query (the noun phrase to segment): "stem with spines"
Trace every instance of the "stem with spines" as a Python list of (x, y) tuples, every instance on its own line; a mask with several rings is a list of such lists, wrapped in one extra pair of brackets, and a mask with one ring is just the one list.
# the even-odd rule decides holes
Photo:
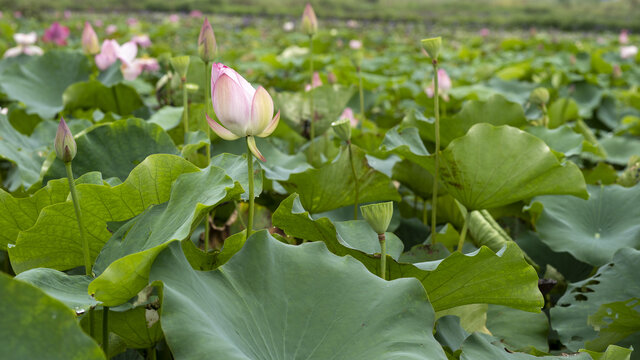
[(440, 127), (439, 104), (439, 95), (438, 72), (438, 62), (435, 58), (432, 62), (434, 73), (434, 101), (435, 123), (435, 150), (434, 159), (435, 163), (434, 178), (432, 200), (431, 232), (431, 245), (435, 244), (437, 232), (436, 229), (436, 221), (438, 186), (439, 159), (440, 145)]
[(249, 206), (248, 219), (246, 229), (246, 239), (248, 239), (252, 232), (253, 221), (254, 215), (254, 185), (253, 162), (253, 155), (250, 149), (249, 144), (249, 139), (247, 136), (247, 165), (248, 171), (249, 193)]

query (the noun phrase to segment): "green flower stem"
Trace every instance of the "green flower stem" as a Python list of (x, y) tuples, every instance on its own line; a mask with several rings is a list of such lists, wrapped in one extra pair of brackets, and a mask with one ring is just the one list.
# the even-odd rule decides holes
[(440, 127), (439, 104), (439, 99), (438, 68), (438, 62), (434, 59), (432, 63), (434, 71), (434, 101), (435, 123), (435, 155), (434, 153), (435, 162), (434, 181), (432, 194), (431, 233), (431, 244), (435, 244), (437, 231), (436, 230), (436, 222), (438, 183), (439, 160), (440, 144)]
[(380, 234), (378, 234), (378, 239), (380, 243), (381, 251), (381, 278), (385, 280), (386, 280), (386, 237), (384, 233)]
[(467, 231), (470, 220), (471, 215), (471, 211), (467, 211), (464, 222), (462, 230), (460, 234), (459, 242), (458, 244), (457, 251), (461, 252), (462, 254), (462, 250), (465, 240)]
[(103, 307), (103, 312), (102, 333), (102, 344), (103, 350), (107, 358), (108, 360), (109, 358), (109, 352), (108, 354), (109, 346), (109, 340), (108, 321), (109, 307), (104, 306), (106, 307)]
[(423, 224), (426, 225), (428, 224), (428, 220), (426, 203), (426, 199), (424, 199), (422, 203), (423, 209), (423, 213), (422, 215), (423, 219)]
[[(210, 233), (209, 216), (208, 212), (205, 217), (204, 245), (204, 252), (207, 253), (209, 244)], [(211, 97), (210, 91), (210, 87), (205, 84), (204, 88), (205, 104), (204, 110), (206, 115), (207, 114)], [(210, 62), (205, 61), (205, 79), (211, 79), (210, 70)], [(210, 138), (209, 127), (205, 116), (203, 119), (203, 127), (208, 139)], [(211, 152), (211, 144), (206, 146), (206, 154), (207, 164), (210, 164)]]
[(310, 137), (311, 141), (310, 146), (310, 155), (312, 162), (315, 157), (314, 149), (315, 129), (315, 115), (314, 111), (313, 90), (313, 75), (314, 71), (313, 60), (313, 35), (309, 35), (309, 52), (310, 74), (310, 84), (312, 88), (309, 92), (310, 114)]
[(65, 165), (70, 191), (74, 205), (76, 217), (78, 224), (80, 232), (81, 237), (85, 268), (85, 272), (87, 276), (92, 276), (92, 268), (90, 256), (89, 244), (84, 234), (84, 229), (82, 221), (81, 212), (74, 181), (71, 162), (67, 162)]
[(185, 137), (189, 131), (189, 127), (188, 120), (189, 120), (188, 113), (188, 96), (186, 86), (186, 78), (181, 79), (181, 80), (183, 95), (183, 109), (184, 107), (183, 116), (184, 129)]
[(95, 323), (94, 320), (94, 308), (90, 308), (89, 311), (88, 318), (89, 334), (93, 339), (94, 333), (94, 329), (93, 324)]
[(359, 62), (357, 66), (357, 70), (359, 81), (359, 93), (360, 109), (361, 117), (363, 124), (365, 120), (366, 120), (364, 108), (364, 100), (363, 87), (363, 83), (361, 71), (361, 64), (360, 60), (358, 60)]
[(150, 360), (156, 360), (156, 348), (154, 344), (153, 346), (148, 349), (147, 354), (147, 359)]
[(348, 147), (350, 163), (354, 179), (355, 202), (354, 203), (354, 220), (358, 220), (358, 214), (359, 194), (359, 183), (358, 185), (359, 180), (356, 172), (354, 162), (353, 160), (352, 145), (350, 141), (348, 141), (347, 146)]
[(253, 222), (254, 214), (254, 185), (253, 162), (253, 156), (250, 150), (249, 146), (248, 137), (247, 138), (247, 165), (248, 171), (249, 193), (249, 209), (248, 220), (246, 228), (246, 240), (251, 235), (252, 231)]

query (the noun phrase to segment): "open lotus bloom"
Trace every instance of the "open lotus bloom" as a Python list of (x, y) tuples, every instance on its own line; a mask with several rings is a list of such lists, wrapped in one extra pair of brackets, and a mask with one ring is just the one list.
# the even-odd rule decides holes
[[(438, 69), (439, 94), (445, 101), (449, 101), (448, 93), (452, 86), (452, 82), (446, 71), (443, 69)], [(432, 83), (425, 91), (428, 97), (431, 98), (434, 96), (434, 83)]]
[(256, 147), (254, 136), (265, 137), (270, 135), (278, 125), (280, 112), (273, 116), (274, 106), (272, 99), (268, 92), (261, 86), (256, 89), (234, 70), (220, 63), (214, 63), (212, 67), (211, 84), (211, 90), (213, 107), (219, 123), (207, 116), (208, 123), (217, 135), (226, 140), (233, 140), (243, 137), (248, 137), (249, 147), (254, 155), (264, 161), (265, 160)]
[(63, 26), (59, 22), (55, 22), (44, 32), (43, 39), (44, 43), (52, 42), (60, 46), (63, 46), (67, 44), (66, 40), (70, 33), (69, 27)]
[(638, 47), (634, 46), (635, 45), (632, 45), (628, 46), (622, 46), (620, 49), (620, 57), (624, 59), (634, 58), (638, 53)]
[(140, 75), (143, 70), (154, 71), (159, 68), (156, 60), (147, 58), (137, 59), (137, 45), (131, 41), (120, 46), (115, 40), (105, 40), (102, 45), (100, 53), (95, 56), (96, 66), (101, 70), (105, 70), (118, 60), (120, 60), (122, 64), (121, 70), (124, 78), (127, 80), (134, 80)]
[(33, 45), (37, 40), (37, 34), (34, 32), (25, 34), (23, 33), (17, 33), (13, 36), (17, 46), (9, 49), (4, 53), (3, 57), (13, 57), (18, 56), (22, 54), (31, 55), (42, 55), (43, 51), (40, 47)]

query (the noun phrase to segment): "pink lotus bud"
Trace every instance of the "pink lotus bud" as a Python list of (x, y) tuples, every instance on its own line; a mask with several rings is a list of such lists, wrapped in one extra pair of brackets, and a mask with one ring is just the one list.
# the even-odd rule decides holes
[(480, 36), (485, 37), (489, 36), (490, 34), (490, 30), (487, 28), (482, 28), (479, 32)]
[(352, 109), (348, 107), (346, 108), (345, 108), (339, 119), (348, 119), (351, 127), (356, 127), (358, 123), (358, 121), (355, 117)]
[[(212, 67), (211, 84), (211, 90), (213, 107), (220, 124), (207, 116), (208, 121), (210, 126), (217, 135), (226, 140), (234, 140), (241, 137), (249, 136), (250, 148), (256, 157), (264, 159), (255, 146), (254, 136), (265, 137), (270, 135), (277, 127), (280, 115), (279, 111), (273, 118), (274, 105), (271, 97), (263, 87), (256, 89), (234, 70), (220, 63), (214, 63)], [(254, 148), (250, 147), (253, 140)]]
[(97, 35), (92, 27), (89, 22), (85, 22), (84, 29), (82, 35), (82, 47), (85, 54), (92, 54), (90, 55), (97, 54), (100, 50), (100, 46), (99, 41)]
[(214, 60), (216, 55), (217, 49), (217, 45), (215, 35), (210, 23), (206, 17), (205, 17), (198, 39), (198, 53), (201, 59), (206, 62), (210, 62)]
[(311, 4), (307, 3), (307, 4), (304, 10), (301, 23), (302, 31), (308, 35), (312, 36), (316, 34), (318, 29), (318, 24), (316, 16)]
[(143, 34), (141, 35), (137, 35), (132, 38), (131, 41), (132, 42), (141, 47), (144, 48), (150, 47), (152, 43), (148, 35), (147, 34)]
[(197, 10), (192, 10), (189, 14), (190, 17), (195, 18), (199, 18), (203, 16), (203, 13), (201, 11)]
[[(446, 71), (444, 69), (440, 68), (437, 73), (438, 79), (439, 90), (439, 94), (445, 101), (449, 101), (448, 93), (452, 86), (452, 82)], [(433, 81), (429, 88), (425, 89), (426, 94), (431, 99), (434, 95), (435, 89), (434, 91), (435, 85)]]
[(178, 14), (171, 14), (168, 19), (169, 19), (169, 22), (174, 23), (175, 23), (179, 22), (180, 18)]
[(629, 39), (628, 38), (628, 32), (626, 29), (622, 29), (619, 35), (619, 43), (622, 44), (627, 44)]
[(61, 118), (54, 142), (54, 146), (56, 153), (57, 157), (61, 160), (66, 163), (71, 162), (76, 155), (77, 151), (76, 143), (71, 132), (63, 118)]
[(134, 18), (135, 17), (131, 17), (127, 19), (127, 24), (129, 27), (133, 27), (137, 26), (139, 22), (138, 19)]

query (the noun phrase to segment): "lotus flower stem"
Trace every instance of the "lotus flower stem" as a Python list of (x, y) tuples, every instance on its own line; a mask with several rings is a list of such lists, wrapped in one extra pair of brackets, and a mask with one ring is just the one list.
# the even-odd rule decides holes
[(363, 83), (361, 71), (361, 63), (359, 59), (359, 62), (357, 66), (357, 70), (359, 81), (359, 92), (360, 110), (362, 122), (363, 122), (367, 119), (366, 118), (364, 110), (364, 100), (363, 87)]
[(426, 205), (426, 199), (423, 199), (422, 203), (423, 209), (422, 214), (423, 220), (423, 224), (426, 225), (428, 224), (427, 208)]
[(471, 216), (471, 211), (467, 210), (467, 214), (466, 214), (462, 230), (460, 234), (459, 242), (458, 244), (457, 251), (461, 252), (462, 254), (462, 250), (465, 240), (467, 231)]
[(378, 234), (378, 239), (380, 243), (381, 251), (381, 275), (380, 275), (382, 279), (386, 280), (386, 237), (385, 233), (380, 233), (382, 234)]
[(251, 235), (252, 231), (253, 222), (254, 214), (254, 185), (253, 162), (253, 155), (250, 149), (249, 144), (249, 137), (247, 137), (247, 165), (248, 171), (249, 193), (249, 202), (248, 219), (246, 229), (246, 240)]
[(156, 360), (156, 349), (155, 345), (154, 345), (150, 347), (147, 352), (147, 359), (150, 360)]
[(184, 129), (185, 137), (186, 139), (187, 134), (189, 131), (189, 127), (188, 120), (189, 122), (188, 109), (188, 95), (186, 87), (186, 78), (182, 76), (181, 81), (183, 96), (183, 108), (184, 106), (183, 117)]
[[(310, 146), (310, 154), (311, 160), (315, 159), (314, 147), (315, 131), (315, 118), (313, 92), (313, 87), (309, 92), (309, 105), (311, 117), (310, 120), (310, 137), (311, 141)], [(309, 37), (309, 51), (310, 73), (310, 84), (313, 84), (313, 75), (314, 71), (313, 60), (313, 37), (312, 33)]]
[[(208, 110), (211, 97), (210, 90), (211, 90), (210, 86), (204, 86), (204, 101), (205, 105), (204, 109), (205, 113), (204, 122), (204, 131), (206, 134), (208, 140), (210, 137), (209, 127), (206, 118), (206, 114)], [(210, 234), (209, 215), (208, 211), (205, 217), (204, 246), (204, 252), (207, 253), (208, 251)], [(210, 66), (210, 62), (205, 60), (205, 79), (211, 79)], [(211, 164), (210, 163), (211, 153), (211, 144), (208, 144), (205, 149), (206, 153), (207, 165)]]
[(109, 340), (108, 321), (109, 307), (104, 306), (106, 307), (103, 307), (103, 312), (102, 333), (102, 344), (103, 350), (108, 360), (109, 358)]
[(432, 62), (434, 71), (434, 101), (435, 123), (435, 153), (434, 155), (435, 161), (434, 180), (432, 194), (431, 233), (431, 244), (435, 244), (437, 231), (436, 230), (436, 222), (438, 187), (439, 156), (440, 148), (440, 127), (439, 104), (439, 96), (438, 71), (438, 61), (434, 58)]
[(90, 256), (89, 244), (85, 236), (84, 231), (81, 214), (81, 210), (80, 208), (74, 181), (71, 162), (65, 162), (65, 165), (70, 191), (74, 205), (76, 217), (78, 224), (81, 237), (85, 268), (85, 272), (87, 276), (91, 276), (92, 272), (92, 268)]
[(347, 146), (348, 147), (350, 163), (354, 179), (355, 202), (354, 203), (354, 220), (358, 220), (358, 214), (359, 194), (359, 183), (358, 185), (359, 180), (356, 171), (353, 158), (352, 146), (351, 141), (348, 141)]

